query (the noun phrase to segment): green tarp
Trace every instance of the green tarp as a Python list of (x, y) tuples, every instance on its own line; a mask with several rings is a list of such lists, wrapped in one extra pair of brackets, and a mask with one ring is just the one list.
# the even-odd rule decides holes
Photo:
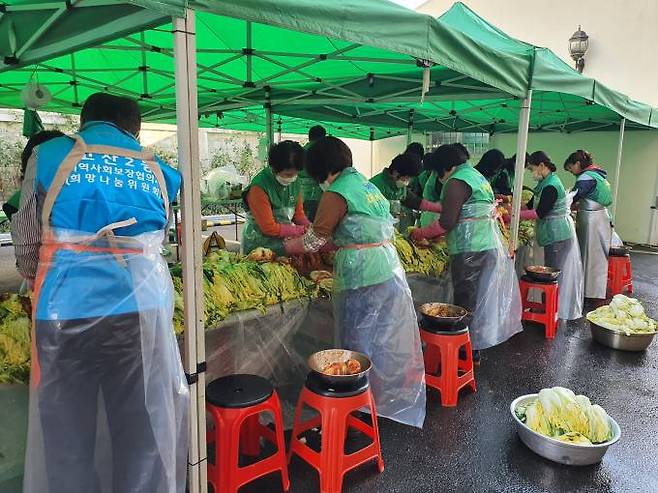
[[(0, 54), (18, 65), (0, 65), (0, 106), (21, 107), (19, 91), (28, 81), (36, 79), (49, 88), (55, 97), (45, 110), (77, 113), (79, 104), (93, 91), (110, 91), (139, 99), (146, 121), (175, 123), (172, 27), (166, 16), (180, 14), (184, 6), (197, 10), (198, 73), (200, 125), (263, 131), (265, 124), (263, 105), (270, 102), (275, 114), (275, 131), (280, 126), (283, 132), (304, 132), (314, 122), (325, 122), (333, 134), (364, 138), (379, 138), (406, 132), (410, 117), (418, 131), (511, 132), (517, 129), (519, 100), (533, 88), (532, 131), (572, 131), (613, 128), (624, 115), (629, 121), (628, 128), (658, 125), (658, 112), (652, 115), (652, 109), (577, 73), (550, 51), (512, 39), (459, 3), (437, 20), (383, 0), (336, 0), (320, 3), (315, 0), (200, 0), (111, 2), (98, 0), (79, 0), (43, 29), (44, 19), (52, 19), (65, 2), (11, 2), (0, 20)], [(430, 90), (420, 104), (424, 60), (432, 62)], [(21, 18), (25, 22), (14, 44), (8, 34)], [(43, 53), (54, 53), (76, 52), (44, 61)], [(16, 57), (16, 51), (31, 40), (31, 45)], [(30, 7), (35, 20), (19, 9)], [(115, 37), (109, 32), (108, 23), (114, 27)], [(62, 34), (67, 29), (70, 41)]]

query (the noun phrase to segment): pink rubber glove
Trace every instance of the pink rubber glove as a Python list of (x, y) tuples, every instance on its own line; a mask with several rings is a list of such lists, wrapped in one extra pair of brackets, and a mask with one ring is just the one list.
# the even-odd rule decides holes
[(280, 230), (279, 237), (281, 238), (296, 237), (303, 236), (305, 232), (306, 227), (301, 225), (289, 224), (280, 224)]
[(538, 216), (536, 210), (532, 209), (528, 209), (526, 210), (522, 210), (520, 213), (520, 220), (537, 220)]
[(305, 226), (303, 227), (308, 228), (311, 224), (311, 223), (305, 216), (302, 218), (297, 220), (296, 224), (300, 226)]
[(442, 209), (441, 203), (437, 202), (433, 202), (423, 199), (420, 204), (420, 209), (421, 211), (425, 211), (439, 213), (443, 210)]
[(287, 239), (283, 242), (286, 255), (300, 255), (306, 253), (304, 246), (304, 236), (300, 236), (296, 237)]
[(423, 228), (417, 228), (411, 231), (411, 239), (415, 242), (419, 242), (425, 239), (430, 239), (444, 235), (447, 231), (439, 224), (441, 223), (437, 220), (428, 226)]

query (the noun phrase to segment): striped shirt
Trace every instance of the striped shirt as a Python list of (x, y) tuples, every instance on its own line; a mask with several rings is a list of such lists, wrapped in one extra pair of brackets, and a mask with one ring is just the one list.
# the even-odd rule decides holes
[(21, 195), (19, 209), (11, 218), (11, 234), (15, 252), (16, 264), (19, 274), (32, 282), (35, 278), (39, 261), (39, 251), (41, 244), (41, 224), (39, 219), (36, 192), (34, 188), (38, 147), (33, 152), (28, 162), (21, 188)]

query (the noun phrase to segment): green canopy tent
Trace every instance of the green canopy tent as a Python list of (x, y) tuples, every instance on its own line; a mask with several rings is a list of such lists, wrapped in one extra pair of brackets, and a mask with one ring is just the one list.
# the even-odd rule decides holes
[[(120, 1), (98, 0), (40, 1), (13, 0), (0, 9), (0, 106), (22, 108), (20, 90), (31, 80), (50, 88), (54, 99), (43, 109), (74, 114), (89, 94), (102, 90), (139, 99), (145, 121), (174, 122), (179, 126), (179, 164), (185, 180), (182, 195), (186, 326), (197, 330), (186, 330), (186, 371), (199, 381), (192, 385), (194, 438), (203, 437), (203, 365), (204, 360), (200, 244), (200, 219), (197, 130), (199, 125), (266, 131), (270, 142), (280, 119), (283, 131), (303, 130), (310, 121), (330, 122), (333, 133), (373, 139), (406, 132), (410, 129), (519, 132), (518, 156), (524, 156), (532, 101), (532, 130), (571, 131), (616, 126), (622, 116), (632, 126), (657, 127), (655, 111), (575, 72), (549, 51), (511, 39), (459, 4), (438, 20), (381, 0), (335, 0), (319, 6), (314, 0), (166, 0)], [(192, 484), (203, 488), (203, 439), (192, 442), (190, 457)], [(516, 194), (514, 218), (518, 218), (520, 195)]]

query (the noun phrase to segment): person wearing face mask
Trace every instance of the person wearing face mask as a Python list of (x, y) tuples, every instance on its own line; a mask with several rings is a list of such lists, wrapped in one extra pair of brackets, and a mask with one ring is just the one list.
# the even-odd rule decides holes
[(255, 176), (243, 193), (243, 200), (248, 211), (246, 224), (242, 236), (242, 249), (245, 254), (258, 247), (270, 248), (278, 255), (284, 255), (283, 238), (302, 236), (309, 222), (304, 213), (300, 184), (297, 177), (304, 164), (305, 152), (297, 142), (287, 140), (271, 146), (268, 156), (268, 165)]
[(469, 326), (475, 361), (479, 362), (479, 351), (500, 344), (522, 330), (520, 293), (512, 259), (508, 256), (496, 218), (495, 198), (491, 186), (485, 177), (468, 163), (469, 155), (464, 146), (457, 144), (441, 145), (435, 152), (431, 164), (435, 175), (443, 184), (441, 195), (442, 212), (440, 218), (428, 226), (415, 229), (411, 233), (411, 237), (415, 242), (447, 235), (448, 250), (451, 258), (451, 270), (455, 304), (465, 308), (470, 313)]
[(612, 194), (606, 171), (594, 164), (591, 156), (587, 151), (579, 150), (568, 156), (563, 168), (577, 177), (573, 191), (573, 203), (577, 205), (576, 231), (579, 241), (585, 278), (585, 297), (592, 299), (605, 299), (607, 294), (607, 281), (608, 257), (612, 234), (611, 216), (606, 208), (612, 204)]
[(409, 425), (422, 427), (425, 416), (426, 394), (424, 380), (424, 364), (415, 309), (406, 278), (393, 245), (394, 229), (388, 201), (375, 185), (353, 168), (351, 151), (343, 141), (334, 137), (325, 137), (309, 148), (306, 170), (324, 189), (313, 224), (302, 237), (289, 239), (284, 242), (287, 254), (296, 254), (337, 248), (334, 264), (334, 292), (332, 298), (334, 309), (338, 347), (362, 352), (371, 359), (373, 367), (369, 375), (379, 415)]
[(370, 180), (389, 201), (392, 216), (399, 219), (398, 228), (401, 232), (406, 232), (406, 228), (413, 225), (415, 221), (413, 210), (440, 212), (441, 208), (439, 203), (430, 202), (417, 196), (410, 188), (412, 178), (417, 177), (420, 170), (420, 163), (416, 155), (402, 154), (395, 157), (387, 168)]
[(560, 179), (555, 172), (557, 168), (543, 151), (537, 151), (530, 155), (526, 167), (532, 174), (533, 179), (538, 183), (527, 209), (521, 211), (521, 220), (536, 220), (536, 238), (538, 245), (544, 249), (545, 265), (560, 270), (559, 287), (559, 318), (567, 320), (579, 319), (582, 315), (584, 280), (579, 248), (574, 224), (569, 212), (571, 201)]

